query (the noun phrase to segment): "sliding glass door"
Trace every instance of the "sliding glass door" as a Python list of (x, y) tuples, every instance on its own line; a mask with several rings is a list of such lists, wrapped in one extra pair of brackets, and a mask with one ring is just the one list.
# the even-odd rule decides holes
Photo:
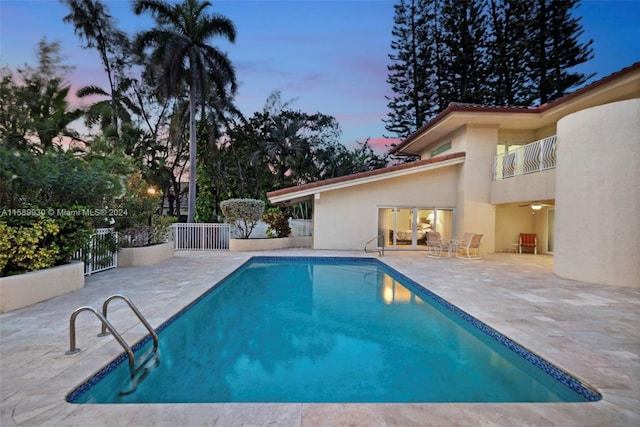
[(382, 247), (383, 241), (386, 248), (412, 250), (423, 249), (426, 241), (426, 233), (430, 231), (438, 231), (444, 239), (451, 239), (454, 235), (454, 219), (455, 209), (404, 207), (380, 207), (378, 211), (378, 230), (379, 238), (378, 245)]

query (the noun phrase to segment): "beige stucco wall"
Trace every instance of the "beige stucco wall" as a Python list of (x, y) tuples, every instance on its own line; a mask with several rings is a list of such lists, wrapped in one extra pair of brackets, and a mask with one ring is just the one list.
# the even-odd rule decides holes
[(536, 130), (534, 140), (538, 140), (546, 138), (550, 136), (558, 134), (557, 133), (557, 125), (554, 123)]
[(513, 143), (527, 143), (532, 142), (536, 140), (536, 135), (535, 131), (527, 130), (501, 129), (499, 131), (499, 143), (507, 143), (505, 142)]
[(378, 207), (456, 208), (455, 234), (458, 238), (465, 232), (476, 232), (484, 235), (481, 246), (481, 252), (490, 253), (495, 252), (495, 206), (491, 204), (491, 167), (495, 155), (498, 138), (498, 126), (463, 126), (441, 140), (452, 142), (452, 152), (463, 151), (467, 154), (463, 165), (445, 167), (429, 171), (336, 190), (322, 192), (314, 201), (314, 249), (361, 250), (366, 242), (376, 235), (378, 223)]
[(569, 115), (558, 122), (557, 174), (556, 183), (556, 229), (554, 271), (560, 276), (581, 281), (634, 288), (640, 287), (640, 98), (603, 105)]
[(497, 126), (467, 126), (465, 130), (465, 141), (464, 150), (466, 154), (465, 162), (460, 171), (458, 183), (458, 201), (457, 229), (460, 236), (466, 232), (472, 232), (482, 234), (481, 251), (491, 253), (495, 252), (495, 206), (491, 204), (492, 167), (499, 135)]
[(81, 289), (85, 286), (84, 275), (84, 264), (78, 261), (74, 261), (68, 264), (41, 270), (0, 278), (0, 313), (6, 312), (29, 306), (59, 296)]
[(491, 196), (491, 203), (498, 204), (525, 201), (534, 201), (551, 200), (555, 199), (556, 185), (556, 169), (549, 169), (544, 171), (511, 177), (492, 182)]
[(171, 258), (174, 256), (174, 246), (172, 241), (165, 243), (151, 246), (126, 248), (121, 249), (118, 255), (117, 267), (132, 267), (153, 265)]
[(425, 172), (408, 175), (321, 193), (318, 199), (314, 199), (314, 230), (313, 245), (314, 249), (363, 250), (364, 244), (376, 234), (378, 227), (378, 207), (425, 207), (456, 208), (456, 186), (458, 165), (453, 165)]
[(288, 248), (307, 248), (312, 247), (312, 236), (292, 236), (284, 238), (271, 238), (249, 239), (230, 239), (229, 244), (229, 250), (233, 252), (236, 251), (257, 251), (276, 250)]
[(492, 167), (500, 134), (498, 125), (483, 125), (461, 126), (424, 150), (421, 154), (421, 158), (429, 158), (431, 149), (449, 141), (453, 144), (450, 152), (466, 152), (465, 163), (458, 170), (456, 193), (456, 223), (457, 237), (461, 237), (463, 233), (468, 232), (483, 234), (481, 245), (481, 251), (491, 253), (495, 251), (495, 207), (490, 203), (491, 199)]

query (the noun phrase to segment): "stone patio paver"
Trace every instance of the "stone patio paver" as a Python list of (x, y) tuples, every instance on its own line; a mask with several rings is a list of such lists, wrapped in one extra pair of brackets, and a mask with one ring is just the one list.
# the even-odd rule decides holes
[[(578, 282), (559, 278), (552, 273), (553, 257), (542, 255), (494, 254), (473, 262), (452, 258), (426, 259), (423, 252), (388, 252), (379, 259), (531, 350), (598, 389), (605, 398), (594, 403), (422, 404), (182, 404), (75, 405), (64, 402), (65, 395), (123, 351), (111, 337), (98, 338), (99, 322), (89, 312), (77, 318), (77, 344), (83, 351), (70, 357), (64, 354), (69, 346), (69, 316), (76, 307), (87, 305), (99, 308), (106, 297), (119, 292), (131, 298), (155, 328), (254, 255), (313, 256), (378, 256), (361, 252), (291, 249), (265, 253), (197, 252), (178, 252), (175, 258), (154, 266), (116, 269), (88, 276), (85, 289), (25, 308), (0, 315), (0, 422), (1, 426), (193, 426), (513, 426), (640, 426), (640, 291)], [(108, 317), (129, 343), (137, 341), (147, 333), (127, 307), (113, 302)]]

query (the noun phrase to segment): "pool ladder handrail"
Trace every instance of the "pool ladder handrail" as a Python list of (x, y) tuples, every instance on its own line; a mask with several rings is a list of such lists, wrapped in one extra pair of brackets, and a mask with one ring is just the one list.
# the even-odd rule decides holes
[(76, 354), (82, 350), (76, 346), (76, 335), (75, 322), (78, 315), (84, 311), (89, 311), (95, 314), (102, 323), (101, 332), (98, 336), (100, 337), (108, 335), (107, 330), (113, 335), (116, 340), (123, 348), (127, 355), (132, 380), (138, 372), (135, 366), (135, 359), (133, 351), (111, 323), (107, 320), (107, 309), (110, 302), (115, 299), (121, 299), (125, 301), (152, 336), (153, 340), (153, 349), (140, 365), (141, 369), (157, 352), (158, 346), (158, 336), (142, 314), (133, 303), (130, 299), (120, 294), (113, 294), (104, 301), (101, 313), (93, 307), (87, 306), (78, 307), (71, 315), (70, 320), (70, 350), (64, 353), (68, 355)]
[[(383, 232), (378, 234), (366, 242), (364, 246), (364, 252), (368, 254), (367, 246), (372, 242), (377, 239), (384, 236)], [(384, 238), (382, 240), (382, 245), (381, 247), (377, 249), (379, 256), (384, 256), (384, 247), (385, 249), (384, 242)]]

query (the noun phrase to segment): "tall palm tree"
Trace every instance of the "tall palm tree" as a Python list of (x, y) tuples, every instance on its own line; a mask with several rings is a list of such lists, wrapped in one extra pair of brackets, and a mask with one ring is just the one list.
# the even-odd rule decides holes
[(205, 9), (212, 4), (208, 1), (186, 0), (179, 4), (173, 4), (160, 0), (135, 0), (133, 8), (135, 14), (139, 15), (146, 11), (151, 12), (157, 23), (156, 27), (138, 35), (136, 42), (136, 50), (143, 51), (148, 48), (152, 49), (147, 71), (155, 77), (161, 95), (168, 97), (180, 97), (188, 87), (190, 120), (189, 127), (189, 160), (190, 164), (189, 183), (188, 222), (195, 222), (196, 170), (197, 145), (196, 138), (196, 102), (203, 103), (209, 90), (215, 90), (220, 98), (224, 99), (226, 95), (225, 87), (230, 86), (233, 94), (236, 89), (235, 73), (229, 58), (217, 48), (207, 44), (210, 39), (217, 36), (223, 37), (231, 42), (235, 42), (236, 32), (235, 27), (229, 19), (219, 14), (206, 14)]

